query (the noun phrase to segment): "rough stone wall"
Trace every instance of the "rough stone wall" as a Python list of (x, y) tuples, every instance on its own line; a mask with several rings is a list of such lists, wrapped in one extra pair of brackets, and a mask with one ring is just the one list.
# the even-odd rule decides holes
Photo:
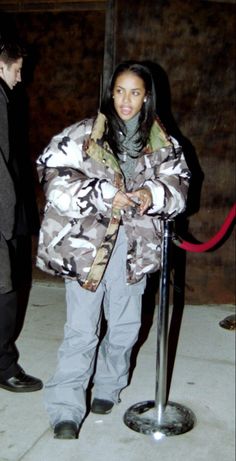
[(29, 103), (29, 127), (32, 157), (36, 157), (52, 136), (65, 127), (81, 119), (95, 114), (99, 103), (100, 85), (100, 78), (103, 68), (104, 31), (105, 25), (105, 12), (99, 11), (81, 11), (66, 13), (25, 13), (16, 15), (16, 22), (23, 37), (29, 45), (29, 56), (26, 62), (26, 84)]
[[(183, 144), (188, 162), (193, 172), (193, 184), (189, 200), (187, 221), (178, 223), (179, 228), (188, 241), (192, 236), (201, 241), (206, 241), (217, 232), (235, 199), (235, 4), (200, 0), (141, 0), (137, 1), (117, 0), (116, 47), (116, 62), (131, 58), (149, 61), (157, 81), (157, 104), (159, 114), (167, 127)], [(47, 12), (37, 13), (21, 13), (13, 15), (21, 33), (30, 45), (31, 54), (26, 62), (26, 86), (29, 108), (29, 145), (32, 163), (47, 144), (51, 136), (77, 120), (96, 113), (99, 98), (100, 78), (103, 67), (105, 11), (83, 11), (56, 13)], [(234, 235), (232, 232), (221, 246), (208, 253), (187, 253), (185, 294), (186, 302), (194, 304), (211, 303), (231, 303), (235, 301), (235, 258)], [(43, 203), (42, 191), (37, 187), (39, 209)], [(204, 178), (201, 188), (202, 174)]]
[[(6, 19), (12, 27), (16, 26), (17, 30), (27, 46), (28, 54), (24, 62), (23, 75), (27, 108), (25, 110), (28, 115), (28, 134), (29, 150), (35, 172), (35, 185), (39, 210), (42, 210), (44, 203), (44, 194), (38, 183), (35, 165), (35, 160), (49, 142), (52, 136), (61, 131), (64, 127), (68, 126), (85, 117), (96, 115), (100, 94), (100, 82), (103, 69), (104, 38), (105, 24), (105, 11), (79, 11), (58, 13), (45, 11), (47, 12), (34, 13), (30, 12), (17, 14), (5, 13)], [(23, 89), (17, 86), (15, 90), (19, 92)], [(19, 123), (25, 123), (20, 116)]]
[[(32, 162), (38, 209), (41, 215), (44, 205), (44, 193), (38, 182), (35, 164), (35, 160), (50, 141), (51, 137), (66, 127), (85, 117), (96, 115), (100, 96), (100, 84), (103, 67), (105, 20), (105, 10), (81, 10), (70, 12), (52, 12), (48, 11), (12, 13), (2, 9), (0, 4), (0, 16), (1, 24), (9, 30), (9, 27), (16, 29), (27, 46), (28, 56), (24, 59), (23, 76), (23, 85), (17, 85), (15, 92), (16, 98), (19, 102), (19, 114), (17, 132), (23, 130), (28, 139), (24, 141), (24, 149), (26, 145)], [(37, 246), (37, 238), (33, 236), (33, 278), (38, 279), (51, 279), (35, 267), (35, 258)], [(54, 281), (60, 281), (59, 277)]]
[[(118, 0), (116, 58), (117, 62), (126, 59), (137, 59), (149, 61), (155, 73), (157, 82), (157, 105), (159, 114), (170, 131), (183, 143), (187, 160), (193, 172), (193, 185), (190, 196), (188, 214), (188, 232), (184, 231), (182, 222), (179, 228), (188, 241), (192, 236), (199, 241), (205, 242), (218, 231), (235, 200), (235, 116), (235, 5), (203, 1), (181, 0), (160, 1), (148, 0), (139, 0), (134, 9), (132, 1)], [(225, 243), (213, 251), (205, 253), (187, 253), (185, 301), (195, 304), (206, 303), (230, 303), (235, 301), (235, 234), (231, 233)], [(200, 194), (202, 173), (204, 177)]]

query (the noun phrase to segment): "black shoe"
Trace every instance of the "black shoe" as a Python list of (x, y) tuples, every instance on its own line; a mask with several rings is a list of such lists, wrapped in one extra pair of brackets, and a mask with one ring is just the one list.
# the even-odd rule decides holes
[(114, 402), (107, 400), (94, 398), (94, 399), (91, 406), (91, 412), (98, 414), (109, 414), (111, 411), (114, 405)]
[(78, 437), (78, 429), (76, 423), (73, 421), (60, 421), (62, 422), (56, 424), (54, 428), (54, 438), (59, 439), (77, 439)]
[(42, 381), (39, 379), (32, 376), (28, 375), (22, 370), (14, 376), (4, 381), (0, 381), (0, 388), (2, 388), (12, 392), (33, 392), (42, 389), (43, 385)]

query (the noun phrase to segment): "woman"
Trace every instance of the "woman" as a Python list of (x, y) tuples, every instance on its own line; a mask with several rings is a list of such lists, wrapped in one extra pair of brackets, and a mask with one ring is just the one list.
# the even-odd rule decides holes
[(55, 136), (38, 160), (39, 175), (45, 190), (47, 201), (40, 237), (37, 264), (41, 269), (65, 277), (67, 316), (63, 341), (58, 353), (58, 365), (53, 378), (46, 384), (45, 403), (56, 438), (76, 438), (86, 411), (86, 390), (94, 368), (95, 355), (97, 351), (102, 305), (107, 322), (107, 331), (98, 349), (93, 385), (93, 400), (90, 411), (106, 415), (119, 400), (120, 392), (127, 384), (132, 348), (137, 339), (140, 326), (142, 294), (145, 288), (146, 274), (159, 269), (161, 248), (160, 217), (173, 217), (184, 210), (189, 180), (189, 172), (181, 150), (176, 141), (168, 137), (155, 114), (155, 97), (152, 77), (148, 69), (138, 62), (125, 62), (117, 66), (102, 103), (100, 112), (96, 118), (77, 123)]

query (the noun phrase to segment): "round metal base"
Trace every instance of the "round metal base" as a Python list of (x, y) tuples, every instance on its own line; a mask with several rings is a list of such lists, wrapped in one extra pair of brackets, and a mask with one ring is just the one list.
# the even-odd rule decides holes
[(157, 440), (162, 438), (162, 436), (170, 436), (182, 434), (191, 430), (196, 422), (195, 416), (191, 410), (186, 407), (174, 402), (168, 402), (163, 413), (161, 422), (158, 423), (157, 411), (154, 401), (143, 401), (132, 406), (124, 413), (124, 423), (132, 430), (148, 435), (153, 435)]

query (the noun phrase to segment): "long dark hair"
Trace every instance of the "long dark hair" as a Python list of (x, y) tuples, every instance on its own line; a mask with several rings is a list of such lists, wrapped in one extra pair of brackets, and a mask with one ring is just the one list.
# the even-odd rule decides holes
[(155, 107), (155, 103), (156, 99), (153, 79), (150, 70), (140, 62), (136, 61), (124, 61), (117, 66), (112, 76), (102, 99), (100, 110), (107, 118), (107, 130), (105, 135), (105, 139), (113, 150), (114, 154), (120, 153), (122, 151), (119, 133), (120, 131), (126, 134), (126, 129), (125, 124), (118, 115), (114, 107), (113, 96), (113, 92), (116, 80), (118, 76), (127, 71), (129, 71), (133, 73), (143, 80), (144, 85), (146, 92), (147, 101), (143, 105), (140, 112), (138, 130), (139, 136), (136, 142), (140, 149), (141, 150), (146, 145), (150, 131), (152, 125), (156, 116)]

